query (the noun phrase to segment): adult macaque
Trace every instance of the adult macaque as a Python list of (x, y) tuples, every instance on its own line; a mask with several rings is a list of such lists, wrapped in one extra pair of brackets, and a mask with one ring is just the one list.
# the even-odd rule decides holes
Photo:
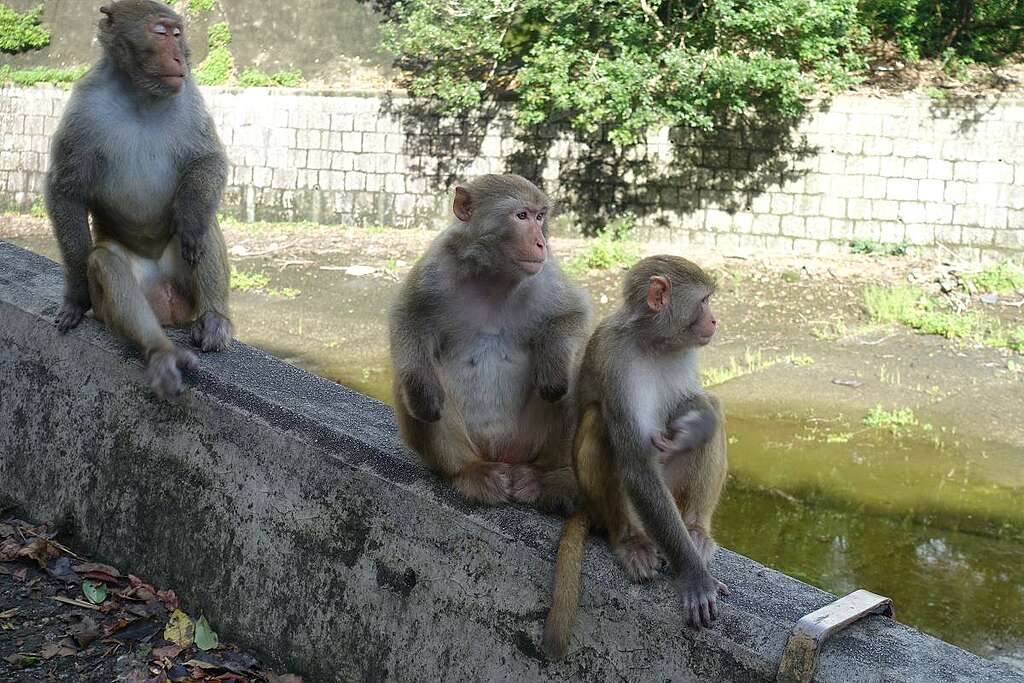
[(53, 141), (45, 192), (47, 207), (64, 261), (66, 281), (63, 304), (55, 322), (61, 333), (76, 327), (87, 310), (139, 345), (147, 358), (147, 378), (158, 397), (171, 400), (184, 392), (180, 369), (196, 365), (192, 352), (174, 347), (161, 326), (193, 322), (191, 341), (204, 351), (227, 349), (234, 334), (228, 308), (229, 273), (226, 248), (215, 215), (226, 180), (227, 159), (191, 74), (181, 18), (163, 3), (147, 0), (122, 0), (100, 9), (99, 38), (104, 54), (75, 88)]
[(728, 594), (728, 588), (711, 574), (707, 566), (716, 548), (709, 530), (727, 473), (726, 443), (719, 401), (701, 389), (696, 351), (711, 341), (718, 323), (708, 301), (716, 286), (698, 265), (674, 256), (656, 256), (642, 260), (626, 274), (622, 306), (602, 321), (587, 345), (577, 385), (580, 419), (573, 446), (574, 465), (583, 500), (582, 508), (566, 522), (556, 562), (552, 607), (545, 627), (544, 648), (555, 659), (565, 654), (578, 605), (584, 543), (591, 525), (607, 530), (611, 547), (632, 579), (643, 580), (653, 577), (661, 563), (659, 548), (675, 574), (684, 614), (692, 627), (709, 626), (717, 616), (717, 594)]
[(454, 220), (411, 271), (390, 313), (390, 339), (393, 364), (396, 417), (404, 440), (468, 500), (491, 504), (515, 500), (550, 508), (570, 504), (577, 490), (569, 463), (569, 447), (575, 424), (575, 403), (563, 398), (570, 389), (574, 363), (589, 330), (590, 306), (583, 292), (569, 283), (549, 253), (547, 220), (551, 204), (546, 195), (524, 178), (513, 175), (486, 175), (454, 190)]

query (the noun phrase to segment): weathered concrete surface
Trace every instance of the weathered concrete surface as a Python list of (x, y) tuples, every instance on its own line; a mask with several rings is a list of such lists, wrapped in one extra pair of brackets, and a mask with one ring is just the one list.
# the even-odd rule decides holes
[[(178, 589), (193, 604), (200, 604), (220, 632), (316, 680), (771, 680), (791, 624), (833, 597), (732, 553), (721, 552), (715, 570), (733, 589), (716, 628), (696, 634), (683, 628), (668, 581), (644, 587), (628, 585), (602, 543), (591, 543), (586, 562), (586, 586), (573, 646), (565, 663), (547, 664), (537, 651), (560, 520), (521, 508), (477, 509), (462, 504), (399, 445), (388, 407), (241, 345), (228, 353), (203, 356), (189, 405), (175, 408), (155, 402), (144, 385), (140, 357), (90, 319), (62, 340), (50, 324), (59, 299), (61, 273), (54, 263), (0, 241), (0, 500), (37, 519), (61, 520), (80, 545), (96, 556)], [(1007, 669), (886, 619), (873, 616), (826, 644), (816, 681), (1024, 681)]]

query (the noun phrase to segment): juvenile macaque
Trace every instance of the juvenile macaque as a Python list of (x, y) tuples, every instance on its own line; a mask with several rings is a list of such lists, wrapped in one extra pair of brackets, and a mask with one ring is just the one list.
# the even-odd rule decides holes
[(149, 382), (159, 398), (172, 399), (184, 392), (180, 369), (194, 366), (197, 358), (189, 351), (174, 347), (161, 326), (180, 325), (194, 321), (190, 338), (203, 351), (227, 349), (233, 333), (228, 306), (229, 274), (226, 249), (215, 215), (226, 180), (227, 159), (191, 74), (181, 18), (165, 4), (149, 0), (122, 0), (100, 9), (99, 38), (104, 54), (74, 90), (54, 138), (45, 191), (47, 207), (65, 266), (65, 297), (55, 324), (62, 333), (74, 328), (91, 307), (97, 318), (132, 340), (145, 352)]
[(390, 313), (390, 339), (393, 364), (396, 417), (404, 440), (468, 500), (490, 504), (515, 500), (549, 508), (570, 505), (577, 490), (569, 463), (569, 448), (575, 424), (575, 403), (564, 398), (570, 389), (573, 365), (589, 330), (590, 306), (583, 292), (569, 283), (549, 253), (547, 221), (552, 202), (528, 180), (514, 175), (486, 175), (454, 190), (454, 220), (411, 271)]
[(611, 547), (630, 577), (641, 581), (654, 576), (665, 557), (675, 575), (683, 613), (692, 627), (709, 626), (717, 615), (717, 596), (729, 590), (709, 572), (708, 564), (716, 548), (710, 532), (711, 520), (725, 481), (727, 468), (723, 413), (718, 400), (701, 389), (696, 351), (711, 341), (718, 323), (708, 301), (716, 286), (698, 265), (674, 256), (655, 256), (643, 260), (627, 272), (621, 307), (602, 321), (587, 345), (576, 387), (580, 417), (573, 446), (574, 466), (582, 495), (583, 507), (566, 522), (556, 562), (552, 607), (545, 627), (544, 648), (552, 658), (564, 656), (578, 605), (584, 543), (591, 525), (607, 531)]

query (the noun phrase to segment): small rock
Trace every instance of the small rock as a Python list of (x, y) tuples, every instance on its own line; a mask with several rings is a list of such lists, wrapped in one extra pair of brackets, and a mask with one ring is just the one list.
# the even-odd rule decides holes
[(938, 283), (942, 292), (948, 294), (956, 289), (956, 281), (951, 278), (940, 278)]
[(982, 303), (992, 305), (998, 303), (999, 299), (999, 295), (996, 293), (986, 293), (980, 297)]
[(599, 300), (602, 305), (608, 303), (609, 299), (609, 298), (606, 293), (602, 293)]
[(378, 269), (374, 267), (362, 265), (353, 265), (347, 267), (344, 271), (346, 275), (360, 277), (370, 275), (377, 272)]

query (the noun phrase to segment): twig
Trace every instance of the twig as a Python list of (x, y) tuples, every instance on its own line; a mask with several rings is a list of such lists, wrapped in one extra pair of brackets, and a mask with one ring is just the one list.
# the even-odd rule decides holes
[(91, 610), (101, 611), (100, 607), (86, 602), (61, 596), (55, 596), (50, 598), (58, 602), (82, 608), (93, 609)]

